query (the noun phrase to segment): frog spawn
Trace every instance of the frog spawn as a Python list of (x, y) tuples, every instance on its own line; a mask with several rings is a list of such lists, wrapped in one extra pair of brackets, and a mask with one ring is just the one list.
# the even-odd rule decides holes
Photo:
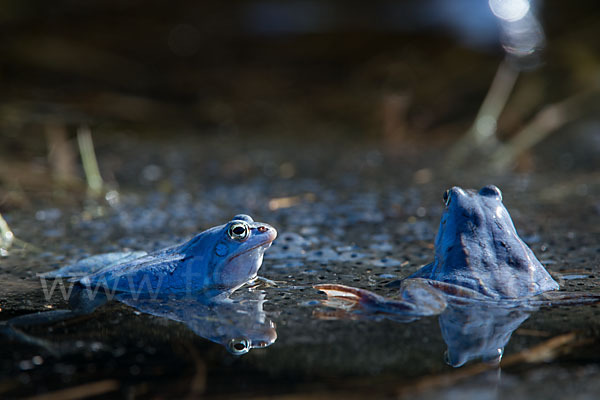
[(362, 265), (382, 268), (402, 266), (403, 262), (386, 254), (375, 258), (374, 254), (392, 252), (392, 245), (388, 242), (380, 242), (381, 236), (388, 237), (388, 235), (375, 235), (374, 241), (367, 249), (345, 244), (341, 241), (311, 236), (304, 237), (299, 234), (291, 232), (284, 232), (274, 243), (266, 258), (276, 261), (272, 268), (279, 270), (292, 269), (313, 263), (317, 263), (323, 266), (335, 263), (343, 264), (347, 263), (358, 262)]
[[(315, 276), (325, 280), (329, 274), (341, 276), (343, 281), (367, 282), (365, 277), (356, 272), (361, 271), (369, 273), (370, 268), (381, 274), (368, 276), (368, 282), (372, 284), (371, 276), (378, 276), (382, 279), (393, 279), (398, 272), (402, 275), (400, 267), (406, 262), (391, 258), (390, 253), (401, 253), (398, 249), (398, 241), (422, 240), (429, 237), (427, 223), (417, 220), (408, 224), (391, 224), (395, 230), (389, 231), (390, 225), (382, 225), (383, 232), (373, 235), (353, 237), (353, 241), (348, 239), (348, 228), (352, 229), (350, 222), (362, 220), (375, 223), (379, 221), (377, 215), (368, 211), (368, 207), (374, 207), (374, 199), (369, 199), (359, 205), (366, 208), (367, 212), (357, 212), (352, 216), (356, 209), (349, 207), (343, 210), (347, 214), (346, 219), (340, 220), (331, 226), (327, 226), (327, 218), (315, 217), (322, 224), (318, 226), (306, 226), (307, 220), (298, 217), (306, 214), (300, 209), (292, 208), (279, 214), (280, 219), (282, 214), (295, 215), (296, 219), (290, 218), (290, 227), (300, 233), (284, 233), (273, 247), (267, 254), (272, 263), (267, 273), (303, 274)], [(242, 351), (248, 343), (243, 337), (237, 337), (228, 345), (232, 352)], [(339, 271), (346, 269), (351, 264), (352, 270), (342, 276)], [(347, 244), (353, 242), (364, 244), (360, 247)], [(304, 271), (297, 271), (304, 266)], [(290, 305), (297, 304), (292, 301)]]

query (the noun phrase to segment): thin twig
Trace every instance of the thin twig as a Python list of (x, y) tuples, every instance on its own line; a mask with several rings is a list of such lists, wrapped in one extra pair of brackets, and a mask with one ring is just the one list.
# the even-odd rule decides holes
[(69, 183), (77, 181), (76, 172), (76, 154), (71, 143), (68, 139), (66, 126), (56, 121), (48, 121), (45, 126), (45, 132), (48, 149), (48, 159), (51, 169), (53, 177), (60, 183)]
[(507, 144), (497, 149), (491, 156), (491, 161), (493, 168), (500, 171), (505, 169), (513, 163), (518, 156), (538, 143), (551, 133), (564, 125), (580, 116), (585, 110), (585, 105), (589, 100), (591, 95), (595, 94), (598, 89), (591, 89), (574, 95), (560, 102), (548, 105), (538, 112), (529, 123), (522, 128)]
[(120, 385), (117, 380), (110, 379), (81, 385), (45, 394), (29, 397), (28, 400), (66, 400), (79, 399), (103, 394), (117, 390)]
[[(577, 346), (589, 343), (588, 339), (577, 340), (577, 335), (574, 331), (570, 333), (559, 335), (545, 341), (536, 346), (504, 358), (499, 366), (503, 367), (507, 367), (523, 363), (537, 363), (547, 361), (555, 357), (559, 351), (563, 350), (567, 346)], [(497, 365), (486, 363), (478, 363), (452, 372), (438, 375), (425, 377), (419, 380), (413, 385), (399, 388), (399, 393), (400, 397), (410, 393), (420, 392), (426, 390), (430, 390), (437, 387), (446, 387), (454, 384), (460, 381), (498, 367)]]
[(206, 365), (196, 349), (191, 343), (186, 343), (187, 350), (191, 356), (194, 363), (195, 368), (195, 372), (190, 382), (188, 395), (187, 398), (192, 399), (200, 397), (205, 393), (207, 385), (207, 370)]

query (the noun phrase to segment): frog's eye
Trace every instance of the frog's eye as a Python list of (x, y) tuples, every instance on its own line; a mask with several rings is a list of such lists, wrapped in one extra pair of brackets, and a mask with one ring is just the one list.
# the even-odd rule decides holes
[(235, 355), (241, 355), (247, 353), (250, 349), (250, 342), (245, 338), (232, 338), (227, 344), (226, 349), (231, 353)]
[(483, 196), (494, 197), (501, 201), (502, 201), (502, 194), (500, 190), (497, 186), (493, 185), (487, 185), (480, 189), (479, 194)]
[(247, 222), (254, 222), (254, 221), (251, 216), (244, 214), (238, 214), (231, 219), (234, 220), (239, 220)]
[(228, 236), (232, 239), (240, 241), (244, 240), (248, 237), (249, 233), (249, 227), (246, 223), (242, 222), (235, 222), (230, 225), (228, 232)]
[(446, 190), (443, 195), (443, 200), (446, 206), (449, 206), (451, 199), (450, 190)]

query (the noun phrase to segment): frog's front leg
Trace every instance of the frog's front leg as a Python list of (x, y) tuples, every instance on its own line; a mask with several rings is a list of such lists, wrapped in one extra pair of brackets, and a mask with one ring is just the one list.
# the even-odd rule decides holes
[(286, 284), (286, 282), (284, 281), (277, 281), (266, 278), (261, 276), (257, 276), (253, 281), (248, 282), (248, 283), (252, 289), (258, 288), (261, 289), (281, 286)]

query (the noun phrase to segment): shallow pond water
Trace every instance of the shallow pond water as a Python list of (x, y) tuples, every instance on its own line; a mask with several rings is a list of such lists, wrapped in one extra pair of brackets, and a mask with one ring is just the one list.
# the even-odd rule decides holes
[(445, 363), (446, 346), (437, 316), (407, 322), (380, 318), (341, 319), (337, 311), (322, 304), (325, 296), (311, 287), (318, 283), (339, 283), (364, 288), (386, 295), (394, 293), (385, 283), (408, 275), (433, 259), (433, 242), (442, 211), (442, 191), (454, 185), (478, 188), (490, 182), (500, 187), (519, 233), (565, 291), (599, 292), (600, 262), (600, 175), (592, 171), (533, 173), (496, 176), (477, 171), (447, 172), (435, 163), (442, 151), (436, 150), (394, 158), (387, 157), (373, 144), (354, 146), (333, 141), (325, 145), (290, 143), (267, 138), (244, 144), (239, 138), (187, 139), (174, 143), (128, 140), (110, 146), (99, 141), (98, 156), (103, 175), (119, 183), (105, 198), (74, 205), (38, 199), (35, 209), (12, 210), (4, 215), (17, 237), (37, 247), (11, 250), (1, 260), (0, 320), (69, 306), (57, 289), (48, 301), (36, 276), (92, 254), (126, 250), (150, 251), (181, 242), (202, 230), (229, 220), (235, 214), (246, 213), (277, 228), (280, 236), (266, 254), (259, 275), (276, 282), (241, 288), (232, 297), (236, 302), (261, 297), (259, 321), (273, 321), (277, 337), (271, 345), (236, 357), (223, 346), (206, 339), (193, 326), (135, 305), (112, 301), (89, 314), (55, 323), (20, 328), (24, 336), (4, 335), (0, 361), (0, 398), (49, 394), (61, 398), (67, 388), (82, 396), (137, 398), (167, 398), (199, 395), (216, 398), (298, 395), (327, 397), (494, 398), (563, 397), (575, 391), (583, 398), (594, 398), (600, 388), (600, 307), (592, 305), (546, 307), (500, 325), (515, 325), (500, 368), (475, 359), (456, 369)]

